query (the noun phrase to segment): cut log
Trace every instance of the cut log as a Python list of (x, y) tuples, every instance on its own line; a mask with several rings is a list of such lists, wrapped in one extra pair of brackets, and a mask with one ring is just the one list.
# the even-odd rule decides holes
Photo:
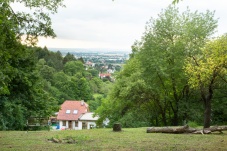
[(114, 132), (118, 132), (121, 131), (121, 124), (119, 123), (115, 123), (113, 126), (113, 130)]
[(216, 126), (204, 129), (199, 129), (191, 128), (187, 125), (186, 125), (182, 127), (155, 127), (147, 128), (147, 133), (170, 133), (177, 134), (184, 133), (201, 134), (209, 134), (213, 132), (218, 131), (221, 133), (223, 132), (221, 131), (225, 131), (227, 130), (227, 126)]

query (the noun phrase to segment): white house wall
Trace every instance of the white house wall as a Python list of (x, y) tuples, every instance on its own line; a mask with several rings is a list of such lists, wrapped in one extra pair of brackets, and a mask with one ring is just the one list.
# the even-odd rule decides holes
[[(83, 122), (82, 121), (78, 121), (78, 127), (75, 127), (75, 121), (72, 121), (72, 129), (77, 130), (82, 130), (82, 124)], [(66, 126), (63, 126), (63, 121), (59, 121), (59, 128), (60, 130), (69, 128), (69, 121), (66, 121)], [(96, 123), (91, 121), (87, 122), (88, 121), (83, 121), (86, 122), (87, 126), (87, 129), (90, 129), (90, 127), (92, 124), (95, 128), (96, 127)]]
[(90, 127), (92, 124), (95, 128), (96, 127), (96, 123), (94, 122), (87, 122), (87, 129), (90, 129)]
[(82, 122), (80, 121), (78, 121), (78, 129), (81, 130), (82, 130)]
[(65, 129), (66, 127), (67, 126), (63, 126), (63, 121), (59, 121), (59, 129), (62, 130), (60, 129)]
[[(78, 123), (78, 127), (75, 127), (75, 121), (72, 121), (72, 129), (78, 130), (82, 130), (82, 123), (80, 120)], [(66, 121), (66, 126), (63, 126), (63, 121), (59, 121), (59, 128), (60, 130), (69, 128), (69, 121)]]

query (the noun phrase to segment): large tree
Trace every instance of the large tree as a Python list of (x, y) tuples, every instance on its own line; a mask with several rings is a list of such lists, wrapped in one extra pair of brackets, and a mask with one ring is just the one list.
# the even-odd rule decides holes
[(219, 88), (223, 88), (222, 85), (226, 85), (227, 83), (227, 35), (226, 35), (219, 37), (208, 42), (207, 43), (202, 49), (199, 49), (199, 53), (192, 55), (188, 56), (187, 59), (187, 63), (185, 67), (186, 72), (188, 75), (189, 80), (189, 84), (192, 88), (196, 88), (200, 91), (201, 99), (204, 105), (205, 110), (204, 113), (204, 128), (206, 128), (210, 127), (211, 123), (212, 106), (211, 106), (213, 98), (214, 98), (214, 91)]
[[(214, 13), (209, 11), (205, 13), (191, 12), (187, 10), (181, 14), (178, 9), (173, 6), (170, 6), (159, 14), (157, 19), (151, 19), (147, 24), (145, 33), (141, 40), (136, 42), (132, 47), (133, 51), (127, 64), (117, 78), (109, 100), (113, 102), (114, 106), (116, 106), (115, 114), (119, 112), (119, 117), (123, 117), (140, 106), (147, 106), (142, 108), (156, 116), (156, 118), (150, 114), (147, 114), (148, 118), (152, 118), (151, 123), (159, 123), (159, 125), (179, 125), (181, 121), (185, 120), (189, 113), (185, 112), (190, 110), (189, 107), (192, 103), (193, 99), (197, 98), (193, 96), (188, 84), (187, 77), (184, 72), (185, 59), (192, 54), (197, 54), (199, 48), (204, 46), (208, 38), (213, 34), (218, 22), (214, 18)], [(188, 105), (181, 106), (182, 102)], [(146, 108), (150, 106), (150, 110)], [(119, 106), (123, 106), (120, 109)]]
[(177, 8), (170, 6), (164, 11), (159, 14), (159, 18), (155, 20), (151, 19), (147, 26), (145, 34), (142, 40), (142, 43), (139, 54), (138, 53), (142, 65), (144, 69), (143, 74), (145, 81), (149, 86), (150, 91), (155, 94), (155, 98), (149, 98), (154, 101), (163, 102), (158, 104), (164, 105), (168, 104), (170, 108), (171, 114), (173, 114), (171, 121), (173, 125), (178, 125), (179, 119), (179, 102), (185, 99), (185, 92), (188, 86), (187, 83), (187, 79), (184, 73), (183, 66), (184, 68), (184, 59), (190, 54), (195, 54), (198, 48), (204, 45), (205, 41), (212, 34), (217, 25), (217, 21), (213, 17), (213, 13), (208, 11), (205, 13), (191, 12), (188, 10), (180, 14)]
[[(0, 5), (0, 76), (1, 74), (0, 83), (0, 129), (24, 129), (26, 118), (32, 115), (35, 116), (46, 116), (50, 115), (54, 106), (56, 105), (53, 98), (43, 89), (44, 85), (42, 79), (38, 75), (36, 68), (36, 61), (34, 51), (26, 46), (21, 44), (22, 37), (26, 36), (25, 41), (28, 45), (32, 45), (36, 44), (38, 36), (49, 36), (56, 37), (51, 26), (51, 20), (48, 13), (55, 13), (58, 7), (63, 5), (61, 0), (1, 0)], [(11, 7), (13, 3), (19, 3), (30, 9), (30, 13), (21, 12), (17, 12)]]

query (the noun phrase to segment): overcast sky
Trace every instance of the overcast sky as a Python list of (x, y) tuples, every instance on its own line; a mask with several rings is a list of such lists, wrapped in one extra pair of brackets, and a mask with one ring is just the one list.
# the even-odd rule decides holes
[[(41, 38), (38, 44), (40, 47), (46, 46), (49, 48), (104, 48), (120, 50), (130, 50), (131, 46), (135, 40), (140, 40), (142, 35), (145, 30), (145, 23), (152, 17), (157, 18), (157, 14), (161, 12), (161, 10), (167, 8), (167, 6), (171, 4), (172, 0), (98, 0), (65, 0), (66, 8), (60, 8), (57, 14), (51, 15), (54, 30), (58, 37), (54, 39), (47, 39)], [(219, 19), (218, 35), (227, 32), (227, 0), (184, 0), (179, 2), (177, 5), (181, 10), (185, 10), (188, 6), (190, 10), (194, 11), (205, 12), (207, 9), (216, 11), (215, 17)]]

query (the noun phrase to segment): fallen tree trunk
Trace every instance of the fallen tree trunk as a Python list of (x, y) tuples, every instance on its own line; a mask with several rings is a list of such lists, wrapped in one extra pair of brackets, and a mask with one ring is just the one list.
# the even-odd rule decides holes
[(188, 125), (186, 125), (182, 127), (155, 127), (147, 128), (147, 133), (170, 133), (177, 134), (184, 133), (201, 134), (209, 134), (213, 132), (217, 131), (221, 133), (223, 132), (221, 131), (225, 131), (227, 130), (227, 126), (214, 126), (209, 128), (201, 129), (190, 128)]

